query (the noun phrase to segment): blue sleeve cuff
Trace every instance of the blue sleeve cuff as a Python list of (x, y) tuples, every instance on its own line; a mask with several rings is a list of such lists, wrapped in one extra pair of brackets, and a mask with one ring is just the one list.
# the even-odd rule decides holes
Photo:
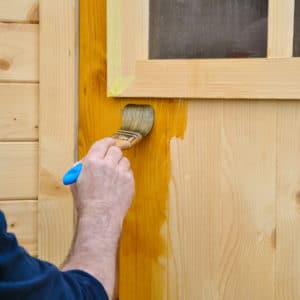
[(72, 276), (72, 279), (76, 279), (76, 281), (81, 283), (81, 287), (85, 289), (85, 293), (91, 297), (87, 299), (94, 299), (109, 300), (108, 296), (104, 287), (103, 286), (95, 277), (88, 273), (84, 271), (80, 270), (70, 270), (68, 271), (63, 272), (66, 281), (68, 281)]

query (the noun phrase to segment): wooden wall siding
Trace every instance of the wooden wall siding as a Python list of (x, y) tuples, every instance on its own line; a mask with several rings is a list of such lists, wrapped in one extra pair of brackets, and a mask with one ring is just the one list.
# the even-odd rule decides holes
[(0, 175), (0, 199), (37, 199), (38, 167), (38, 143), (34, 142), (0, 142), (0, 160), (1, 164)]
[(0, 3), (0, 22), (20, 22), (25, 23), (30, 22), (30, 23), (34, 22), (38, 22), (39, 15), (38, 0), (1, 0)]
[(38, 84), (14, 84), (0, 83), (0, 141), (13, 141), (17, 140), (34, 141), (38, 139)]
[(8, 231), (15, 233), (21, 245), (25, 247), (31, 254), (37, 256), (37, 216), (38, 162), (38, 108), (39, 104), (38, 93), (39, 87), (38, 62), (39, 58), (38, 51), (38, 34), (39, 29), (38, 20), (38, 0), (0, 0), (0, 163), (1, 167), (0, 174), (0, 208), (7, 215)]
[(7, 231), (15, 233), (19, 240), (19, 243), (32, 255), (37, 256), (37, 200), (30, 200), (28, 201), (0, 201), (0, 209), (5, 213), (7, 220)]
[[(300, 103), (296, 101), (205, 100), (176, 102), (170, 100), (138, 99), (134, 101), (106, 99), (106, 0), (89, 0), (81, 2), (80, 130), (79, 143), (80, 156), (84, 155), (93, 142), (117, 129), (120, 123), (120, 109), (128, 102), (149, 103), (155, 106), (158, 118), (153, 133), (145, 142), (127, 154), (131, 159), (137, 182), (137, 193), (132, 207), (126, 219), (120, 254), (120, 300), (145, 299), (159, 300), (163, 299), (220, 300), (298, 300), (300, 296), (299, 274), (300, 270), (299, 202), (300, 178), (299, 168), (300, 150)], [(281, 37), (288, 40), (286, 49), (282, 49), (282, 44), (274, 36), (269, 38), (273, 40), (270, 54), (274, 57), (291, 55), (291, 39), (280, 32)], [(168, 138), (173, 135), (181, 135), (187, 121), (184, 138), (173, 138), (169, 146)], [(181, 129), (174, 133), (172, 125), (177, 124)], [(273, 18), (279, 8), (273, 7)], [(280, 5), (279, 1), (272, 1), (272, 5)], [(165, 176), (171, 169), (171, 176)], [(289, 11), (282, 15), (287, 18)], [(158, 156), (155, 161), (152, 155)]]
[(10, 24), (0, 23), (0, 38), (1, 42), (0, 47), (0, 81), (9, 81), (34, 82), (38, 81), (38, 24)]

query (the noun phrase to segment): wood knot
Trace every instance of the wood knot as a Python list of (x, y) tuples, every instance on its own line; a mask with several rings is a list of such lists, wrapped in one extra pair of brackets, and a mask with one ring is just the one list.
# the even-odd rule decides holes
[(10, 62), (6, 60), (2, 59), (0, 59), (0, 69), (5, 70), (5, 71), (9, 69), (10, 67)]

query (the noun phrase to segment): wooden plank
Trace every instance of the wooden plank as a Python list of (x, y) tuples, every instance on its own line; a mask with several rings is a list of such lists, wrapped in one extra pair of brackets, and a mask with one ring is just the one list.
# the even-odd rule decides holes
[(38, 24), (10, 24), (0, 23), (0, 38), (1, 42), (0, 47), (0, 81), (17, 81), (34, 82), (38, 81)]
[(0, 1), (0, 22), (38, 22), (39, 16), (38, 0), (8, 0), (10, 1), (2, 0), (4, 1)]
[(274, 299), (274, 264), (275, 252), (273, 239), (275, 223), (276, 121), (276, 102), (226, 101), (204, 101), (190, 103), (187, 127), (184, 140), (174, 139), (171, 144), (172, 180), (170, 188), (169, 217), (172, 258), (169, 263), (169, 299), (194, 299), (205, 300)]
[(37, 170), (38, 164), (38, 143), (34, 142), (8, 142), (6, 143), (0, 142), (0, 163), (1, 167), (0, 172), (0, 192), (1, 190), (0, 198), (5, 200), (10, 199), (37, 199), (37, 192), (38, 174)]
[(300, 140), (298, 135), (300, 128), (300, 107), (299, 102), (291, 102), (278, 103), (277, 148), (277, 187), (276, 191), (277, 199), (277, 231), (276, 238), (277, 242), (276, 255), (276, 279), (275, 283), (276, 291), (276, 300), (300, 299), (300, 288), (299, 284), (300, 270), (300, 234), (299, 230), (300, 226), (300, 171), (298, 167), (300, 152)]
[(0, 83), (0, 140), (4, 141), (7, 140), (38, 140), (38, 84), (14, 84)]
[(172, 140), (170, 145), (171, 153), (171, 175), (169, 205), (170, 258), (168, 264), (168, 298), (158, 298), (162, 299), (178, 299), (217, 300), (221, 299), (218, 288), (218, 278), (220, 255), (220, 223), (223, 215), (220, 209), (222, 198), (220, 181), (221, 159), (221, 136), (222, 114), (222, 101), (189, 102), (187, 127), (183, 141), (178, 138)]
[[(142, 99), (143, 103), (152, 104), (155, 110), (156, 122), (150, 136), (135, 148), (125, 153), (130, 159), (136, 178), (136, 193), (133, 203), (125, 221), (120, 250), (119, 298), (123, 300), (141, 299), (154, 300), (167, 299), (169, 239), (168, 216), (168, 200), (170, 173), (170, 139), (174, 136), (183, 136), (186, 118), (186, 101), (162, 101), (155, 99)], [(106, 5), (110, 5), (111, 1), (90, 0), (81, 2), (80, 9), (80, 102), (79, 112), (80, 116), (79, 151), (81, 157), (85, 155), (92, 143), (99, 139), (109, 135), (120, 127), (121, 117), (121, 109), (128, 103), (137, 103), (142, 100), (124, 99), (113, 101), (106, 96), (106, 76), (102, 76), (106, 71)]]
[(62, 263), (67, 255), (72, 242), (74, 225), (72, 197), (69, 188), (62, 186), (61, 179), (64, 173), (74, 163), (75, 149), (75, 112), (76, 108), (75, 87), (75, 9), (73, 0), (62, 1), (58, 0), (40, 0), (40, 113), (39, 174), (39, 192), (38, 196), (39, 216), (38, 251), (40, 257), (58, 265)]
[(29, 200), (25, 201), (0, 201), (0, 208), (5, 214), (7, 222), (7, 232), (13, 232), (16, 236), (20, 245), (24, 247), (31, 255), (36, 256), (37, 254), (37, 200)]
[[(143, 60), (148, 58), (149, 15), (149, 0), (131, 0), (125, 1), (117, 0), (113, 0), (107, 2), (107, 10), (108, 16), (107, 20), (108, 34), (107, 33), (108, 78), (107, 82), (108, 90), (113, 91), (117, 93), (128, 85), (134, 76), (135, 68), (137, 60)], [(125, 39), (121, 37), (126, 35), (129, 39), (125, 38)], [(128, 42), (130, 38), (130, 43)]]
[(295, 0), (269, 0), (269, 5), (268, 28), (268, 57), (272, 58), (277, 57), (287, 58), (293, 56), (293, 46), (294, 24), (295, 4)]
[(208, 60), (159, 60), (143, 61), (137, 62), (136, 76), (128, 88), (124, 90), (119, 94), (113, 96), (132, 97), (178, 97), (201, 98), (218, 98), (275, 99), (300, 99), (300, 58), (288, 58), (286, 59), (230, 59)]
[(221, 295), (220, 299), (229, 300), (235, 299), (256, 300), (274, 299), (274, 279), (275, 249), (273, 237), (275, 229), (275, 212), (276, 162), (276, 103), (265, 101), (224, 101), (222, 132), (222, 143), (221, 222), (219, 280), (219, 286)]

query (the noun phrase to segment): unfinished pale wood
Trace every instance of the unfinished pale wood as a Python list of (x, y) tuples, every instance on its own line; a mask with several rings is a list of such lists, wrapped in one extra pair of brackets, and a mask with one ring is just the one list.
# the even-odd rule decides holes
[(273, 58), (275, 57), (288, 58), (293, 56), (293, 47), (294, 25), (295, 4), (295, 0), (269, 0), (269, 5), (268, 28), (268, 57)]
[(39, 189), (38, 200), (39, 213), (38, 252), (40, 257), (56, 264), (61, 264), (67, 255), (72, 241), (74, 225), (72, 197), (68, 187), (64, 187), (61, 182), (62, 175), (74, 163), (75, 149), (75, 113), (76, 109), (75, 92), (75, 12), (74, 1), (70, 0), (63, 1), (59, 0), (40, 0), (40, 110), (39, 177)]
[(222, 101), (205, 101), (189, 103), (187, 126), (184, 139), (173, 138), (170, 145), (171, 157), (171, 177), (168, 216), (169, 242), (168, 281), (168, 299), (176, 299), (219, 300), (218, 281), (221, 219), (222, 215), (220, 210), (222, 198), (220, 186), (221, 158), (221, 136), (222, 114)]
[(275, 144), (276, 138), (276, 103), (264, 101), (259, 102), (247, 101), (243, 102), (239, 101), (223, 102), (222, 145), (221, 211), (220, 226), (221, 226), (220, 245), (219, 285), (221, 295), (220, 299), (229, 300), (236, 299), (253, 300), (273, 299), (274, 291), (274, 271), (275, 255), (274, 234), (275, 226), (276, 148)]
[(163, 60), (141, 61), (137, 62), (136, 75), (135, 79), (127, 90), (123, 90), (119, 96), (130, 97), (146, 97), (150, 96), (155, 97), (224, 98), (282, 99), (300, 99), (300, 58), (288, 58), (286, 59), (231, 59), (209, 60)]
[(117, 94), (128, 85), (135, 75), (136, 60), (144, 60), (148, 58), (148, 43), (149, 21), (149, 0), (133, 0), (125, 1), (117, 0), (107, 1), (107, 10), (108, 14), (107, 21), (107, 28), (108, 32), (107, 37), (108, 41), (107, 45), (108, 67), (108, 78), (107, 82), (108, 90), (112, 95)]
[(38, 22), (39, 15), (38, 0), (1, 0), (0, 3), (0, 22)]
[(295, 300), (300, 298), (300, 287), (299, 283), (300, 271), (300, 230), (300, 169), (298, 168), (300, 153), (300, 141), (299, 137), (300, 123), (300, 107), (299, 103), (293, 101), (285, 103), (278, 103), (277, 143), (277, 184), (276, 188), (277, 202), (277, 222), (276, 239), (277, 243), (276, 256), (276, 279), (275, 283), (276, 291), (276, 300)]
[(0, 208), (5, 214), (7, 222), (7, 231), (15, 234), (21, 246), (23, 246), (31, 255), (36, 256), (37, 254), (37, 200), (27, 200), (25, 201), (0, 201)]
[[(300, 99), (299, 84), (299, 73), (300, 65), (299, 60), (284, 60), (280, 61), (264, 59), (260, 60), (253, 59), (231, 60), (224, 59), (218, 60), (164, 60), (156, 61), (148, 60), (149, 10), (149, 0), (138, 1), (133, 0), (129, 3), (118, 0), (108, 1), (108, 83), (107, 90), (109, 96), (122, 97), (154, 97), (217, 98), (292, 99)], [(281, 57), (288, 58), (292, 56), (293, 36), (294, 0), (283, 1), (279, 0), (270, 0), (270, 9), (268, 51), (269, 57)]]
[(0, 23), (0, 81), (23, 81), (27, 82), (34, 81), (32, 82), (38, 81), (38, 24), (8, 24)]
[(274, 260), (275, 256), (274, 241), (275, 218), (276, 124), (276, 102), (252, 102), (248, 101), (214, 102), (205, 100), (201, 102), (190, 102), (187, 129), (183, 140), (173, 139), (171, 143), (172, 179), (170, 187), (169, 214), (169, 228), (171, 241), (170, 252), (172, 256), (169, 264), (169, 299), (230, 300), (274, 299)]
[(22, 84), (0, 83), (0, 141), (11, 140), (38, 140), (38, 84)]
[(38, 174), (37, 170), (38, 164), (38, 144), (35, 142), (0, 142), (0, 166), (1, 164), (0, 173), (0, 199), (37, 199), (37, 192)]

